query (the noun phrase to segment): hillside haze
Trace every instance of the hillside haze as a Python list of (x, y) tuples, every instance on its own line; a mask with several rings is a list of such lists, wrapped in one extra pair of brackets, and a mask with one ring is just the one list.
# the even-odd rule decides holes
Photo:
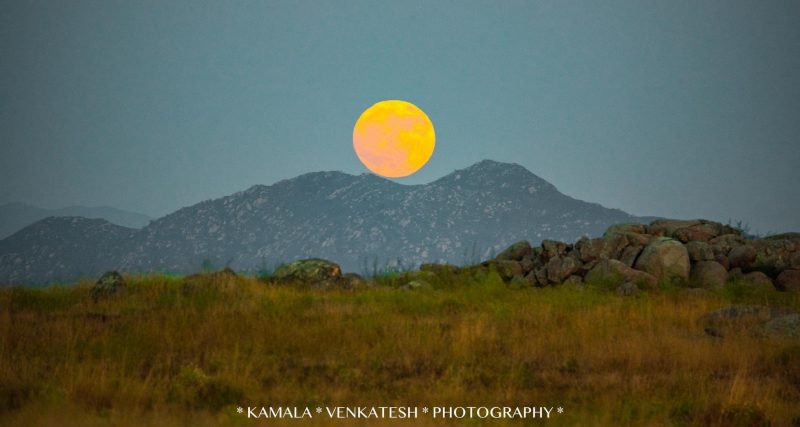
[(575, 199), (560, 193), (554, 186), (519, 165), (485, 160), (425, 185), (403, 185), (369, 174), (355, 176), (339, 172), (309, 173), (268, 186), (257, 185), (239, 193), (189, 206), (156, 220), (140, 230), (114, 226), (103, 221), (90, 221), (73, 218), (53, 218), (33, 225), (0, 242), (0, 281), (34, 283), (72, 279), (82, 275), (95, 276), (110, 268), (131, 272), (196, 272), (203, 264), (251, 271), (302, 258), (317, 257), (335, 260), (347, 271), (369, 272), (376, 267), (410, 268), (425, 262), (466, 263), (486, 258), (522, 238), (537, 243), (546, 238), (571, 242), (582, 236), (598, 236), (611, 224), (651, 220)]

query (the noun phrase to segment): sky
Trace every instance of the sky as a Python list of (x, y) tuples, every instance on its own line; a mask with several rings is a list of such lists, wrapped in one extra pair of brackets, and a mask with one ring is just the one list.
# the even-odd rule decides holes
[(72, 205), (105, 205), (159, 216), (198, 202), (313, 171), (337, 170), (353, 174), (367, 173), (352, 149), (353, 126), (363, 110), (382, 99), (402, 99), (416, 104), (428, 115), (436, 128), (436, 149), (428, 164), (416, 174), (396, 181), (405, 184), (425, 183), (486, 158), (521, 164), (570, 196), (641, 215), (742, 221), (758, 232), (800, 231), (800, 29), (800, 3), (793, 1), (495, 1), (151, 1), (0, 1), (0, 203), (20, 201), (50, 208)]

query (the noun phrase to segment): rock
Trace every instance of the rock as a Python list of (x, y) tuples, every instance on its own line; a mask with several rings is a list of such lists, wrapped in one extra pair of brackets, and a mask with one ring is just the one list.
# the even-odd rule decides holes
[(677, 230), (688, 227), (701, 224), (700, 220), (683, 220), (663, 219), (654, 221), (646, 227), (648, 234), (664, 237), (672, 237)]
[(101, 276), (90, 291), (92, 298), (96, 301), (101, 298), (114, 296), (126, 288), (126, 283), (123, 277), (116, 271), (108, 271)]
[(521, 263), (517, 261), (503, 260), (496, 261), (490, 261), (489, 265), (495, 269), (502, 279), (503, 281), (508, 282), (512, 280), (516, 276), (523, 276), (523, 268)]
[(537, 266), (535, 261), (531, 258), (526, 257), (519, 261), (522, 268), (523, 274), (527, 274), (530, 272)]
[(760, 329), (761, 335), (770, 337), (785, 338), (800, 338), (800, 314), (787, 314), (789, 315), (780, 316), (766, 322)]
[(746, 283), (755, 287), (772, 290), (776, 289), (771, 279), (765, 274), (761, 272), (751, 272), (741, 276), (741, 279)]
[(547, 286), (550, 284), (547, 275), (547, 271), (545, 267), (540, 267), (535, 269), (533, 273), (537, 284), (541, 287)]
[(737, 234), (725, 234), (712, 239), (709, 242), (715, 254), (728, 255), (729, 252), (735, 247), (742, 245), (746, 243), (745, 239), (741, 236)]
[(712, 247), (708, 243), (699, 241), (693, 241), (684, 245), (686, 248), (689, 255), (690, 261), (711, 261), (715, 260), (715, 256)]
[(728, 273), (722, 265), (714, 261), (700, 261), (693, 264), (691, 271), (691, 280), (700, 287), (710, 289), (715, 289), (722, 288), (728, 279)]
[(565, 280), (563, 282), (564, 285), (579, 285), (583, 284), (583, 280), (580, 276), (576, 275), (571, 275)]
[(330, 261), (319, 259), (305, 259), (292, 262), (279, 267), (273, 274), (272, 278), (280, 282), (294, 282), (311, 285), (333, 285), (341, 282), (342, 274), (339, 265)]
[(617, 260), (602, 260), (597, 263), (587, 274), (584, 280), (586, 283), (608, 280), (617, 280), (619, 284), (629, 281), (647, 288), (654, 288), (657, 284), (657, 279), (652, 275), (648, 273), (634, 269)]
[(570, 256), (566, 257), (555, 257), (550, 259), (546, 265), (547, 277), (550, 283), (560, 283), (567, 278), (578, 271), (580, 267), (580, 261)]
[(734, 305), (712, 312), (708, 313), (700, 318), (700, 322), (706, 332), (710, 335), (721, 337), (733, 333), (751, 332), (762, 325), (769, 321), (786, 315), (797, 314), (794, 310), (784, 308), (746, 305)]
[(625, 282), (618, 287), (616, 291), (619, 295), (626, 296), (633, 296), (639, 293), (639, 288), (635, 283), (631, 282)]
[(728, 257), (724, 255), (715, 253), (714, 258), (715, 261), (719, 263), (728, 270), (730, 269), (730, 265)]
[(775, 281), (775, 286), (780, 290), (787, 291), (800, 292), (800, 269), (788, 269), (781, 272), (778, 276)]
[(547, 285), (547, 283), (539, 283), (539, 282), (534, 271), (531, 271), (524, 276), (525, 281), (526, 281), (528, 286), (538, 287), (542, 287)]
[(750, 245), (745, 244), (731, 249), (727, 257), (728, 257), (731, 268), (738, 268), (747, 267), (755, 261), (756, 257), (756, 249)]
[(633, 267), (636, 260), (643, 250), (643, 246), (627, 246), (623, 251), (619, 257), (619, 260), (629, 267)]
[(616, 259), (629, 244), (628, 238), (621, 234), (611, 234), (601, 238), (597, 238), (591, 239), (583, 238), (576, 242), (575, 247), (582, 262), (587, 262), (604, 259)]
[(690, 263), (688, 253), (685, 247), (678, 241), (668, 238), (660, 238), (647, 245), (637, 259), (634, 267), (638, 270), (646, 272), (654, 276), (658, 279), (669, 279), (678, 278), (684, 280), (689, 279), (690, 267)]
[(541, 244), (542, 249), (541, 258), (543, 262), (548, 262), (551, 258), (561, 256), (565, 256), (569, 246), (565, 243), (551, 240), (543, 240)]
[(607, 228), (606, 233), (605, 231), (604, 236), (611, 234), (620, 233), (627, 233), (646, 234), (646, 226), (642, 224), (616, 224)]
[(748, 271), (761, 271), (771, 277), (777, 277), (781, 271), (791, 268), (792, 260), (795, 255), (800, 249), (800, 241), (785, 239), (772, 239), (768, 240), (754, 240), (747, 243), (753, 246), (756, 252), (755, 260), (743, 270)]
[(520, 241), (515, 243), (503, 251), (495, 257), (495, 260), (501, 260), (520, 261), (526, 257), (530, 257), (533, 253), (532, 247), (528, 241)]
[(800, 269), (800, 251), (797, 251), (791, 256), (790, 261), (790, 268), (795, 269)]

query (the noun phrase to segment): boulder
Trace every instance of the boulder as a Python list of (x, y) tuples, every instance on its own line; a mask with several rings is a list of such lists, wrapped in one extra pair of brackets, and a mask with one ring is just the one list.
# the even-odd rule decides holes
[(761, 272), (750, 272), (742, 275), (741, 279), (746, 283), (752, 286), (772, 290), (776, 289), (773, 282), (767, 275)]
[(712, 247), (715, 254), (726, 255), (735, 247), (745, 244), (746, 240), (740, 235), (736, 234), (726, 234), (719, 236), (712, 239), (708, 242)]
[(512, 280), (516, 276), (523, 276), (523, 267), (521, 263), (517, 261), (505, 260), (497, 260), (493, 261), (490, 261), (489, 266), (494, 268), (501, 277), (503, 281), (508, 282)]
[(684, 280), (689, 279), (690, 267), (689, 255), (685, 247), (679, 242), (673, 239), (667, 238), (660, 238), (647, 245), (637, 259), (634, 267), (638, 270), (646, 272), (654, 276), (658, 279), (669, 279), (678, 278)]
[(791, 268), (793, 258), (800, 249), (800, 242), (792, 239), (771, 239), (767, 240), (754, 240), (747, 243), (753, 246), (756, 252), (754, 261), (742, 270), (749, 271), (761, 271), (772, 277), (777, 277), (781, 271)]
[(619, 260), (629, 267), (633, 267), (637, 258), (641, 253), (644, 247), (642, 246), (627, 246), (622, 252), (619, 257)]
[(787, 291), (800, 292), (800, 269), (788, 269), (781, 272), (778, 276), (775, 281), (775, 285), (779, 290)]
[(277, 281), (286, 283), (290, 282), (311, 285), (321, 285), (325, 286), (337, 284), (341, 284), (342, 273), (339, 265), (330, 261), (316, 258), (295, 261), (281, 266), (273, 273), (272, 278)]
[(126, 288), (126, 283), (121, 274), (116, 271), (107, 271), (97, 281), (90, 291), (92, 298), (96, 301), (101, 298), (114, 296)]
[(653, 221), (648, 227), (648, 232), (654, 235), (674, 238), (685, 243), (692, 241), (702, 241), (707, 242), (721, 235), (728, 234), (738, 234), (737, 230), (717, 222), (706, 220), (671, 220), (670, 219)]
[(794, 310), (783, 308), (748, 305), (734, 305), (708, 313), (700, 318), (700, 322), (706, 332), (711, 335), (720, 337), (734, 333), (752, 332), (771, 320), (784, 316), (793, 314), (797, 314)]
[(645, 225), (641, 224), (616, 224), (609, 226), (604, 234), (604, 236), (617, 233), (628, 233), (645, 234), (647, 230)]
[(570, 246), (565, 243), (551, 240), (544, 240), (541, 244), (542, 251), (541, 256), (542, 261), (545, 262), (549, 261), (551, 258), (566, 255), (567, 250)]
[(495, 257), (495, 260), (499, 260), (520, 261), (524, 258), (532, 256), (533, 251), (531, 246), (528, 241), (520, 241), (513, 244)]
[(719, 263), (728, 270), (730, 270), (731, 269), (729, 260), (727, 256), (725, 255), (715, 253), (714, 258), (715, 261)]
[(663, 237), (672, 237), (677, 230), (688, 227), (701, 224), (700, 220), (684, 220), (662, 219), (651, 222), (646, 228), (648, 234)]
[(752, 245), (744, 244), (745, 245), (738, 246), (731, 249), (727, 256), (731, 268), (741, 268), (750, 266), (756, 260), (756, 249)]
[(601, 260), (586, 274), (585, 283), (607, 280), (616, 280), (621, 284), (627, 281), (632, 282), (647, 288), (654, 288), (657, 284), (657, 279), (652, 275), (648, 273), (634, 269), (617, 260)]
[(728, 279), (728, 273), (722, 265), (714, 261), (700, 261), (692, 264), (691, 275), (691, 280), (700, 287), (710, 289), (715, 289), (722, 288)]
[(549, 260), (546, 266), (548, 281), (551, 283), (560, 283), (570, 276), (578, 271), (581, 263), (576, 259), (570, 256), (566, 257), (554, 257)]
[(622, 252), (629, 244), (628, 238), (621, 234), (611, 234), (601, 238), (597, 238), (591, 239), (583, 238), (576, 242), (575, 247), (582, 262), (587, 262), (604, 259), (617, 259)]
[(694, 262), (701, 261), (711, 261), (715, 260), (714, 252), (711, 246), (706, 242), (697, 241), (693, 241), (685, 244), (690, 260)]
[(578, 275), (572, 275), (563, 281), (564, 286), (565, 285), (579, 285), (583, 284), (583, 279)]
[(796, 339), (800, 338), (800, 314), (790, 314), (777, 317), (768, 321), (761, 327), (759, 331), (761, 335), (769, 337), (784, 338), (791, 338)]

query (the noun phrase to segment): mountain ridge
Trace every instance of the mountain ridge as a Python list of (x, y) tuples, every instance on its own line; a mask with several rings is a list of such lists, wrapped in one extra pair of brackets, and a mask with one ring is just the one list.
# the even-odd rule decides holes
[[(370, 174), (352, 175), (337, 171), (310, 172), (269, 185), (256, 185), (224, 197), (202, 201), (154, 220), (140, 230), (126, 231), (114, 229), (109, 241), (99, 240), (110, 249), (106, 257), (108, 267), (130, 272), (164, 271), (178, 273), (195, 272), (204, 264), (227, 265), (238, 270), (255, 270), (302, 258), (318, 257), (336, 260), (345, 270), (363, 272), (376, 265), (408, 269), (424, 262), (462, 263), (487, 258), (515, 241), (524, 239), (536, 243), (544, 239), (573, 241), (582, 236), (598, 236), (610, 225), (623, 222), (648, 222), (653, 218), (633, 216), (622, 211), (575, 199), (559, 192), (555, 186), (519, 165), (485, 160), (425, 184), (404, 185)], [(82, 263), (61, 252), (65, 248), (49, 244), (48, 239), (59, 241), (59, 230), (49, 229), (54, 235), (44, 236), (33, 227), (12, 243), (0, 240), (0, 281), (42, 282), (72, 278), (77, 274), (98, 275), (99, 263)], [(60, 270), (39, 274), (33, 266), (47, 265), (47, 260), (63, 266)], [(99, 228), (99, 223), (81, 223), (90, 228)], [(94, 254), (86, 253), (87, 259), (98, 259)]]

